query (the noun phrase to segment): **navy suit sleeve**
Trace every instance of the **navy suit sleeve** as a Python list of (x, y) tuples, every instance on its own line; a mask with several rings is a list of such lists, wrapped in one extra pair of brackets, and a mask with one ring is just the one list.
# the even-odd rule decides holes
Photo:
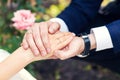
[(103, 0), (72, 0), (71, 4), (60, 14), (59, 13), (58, 17), (64, 20), (68, 27), (70, 31), (75, 33), (78, 34), (84, 31), (85, 31), (86, 27), (87, 29), (89, 25), (92, 20), (93, 20), (97, 13), (99, 8), (102, 1)]
[(114, 45), (113, 49), (115, 53), (116, 53), (120, 52), (120, 20), (116, 20), (118, 21), (115, 21), (107, 25), (106, 25), (110, 33), (112, 39), (113, 47)]

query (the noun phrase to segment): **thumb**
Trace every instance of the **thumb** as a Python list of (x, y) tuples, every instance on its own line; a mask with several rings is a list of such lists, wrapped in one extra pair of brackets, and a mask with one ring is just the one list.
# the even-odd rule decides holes
[(50, 25), (49, 29), (49, 33), (53, 34), (57, 32), (57, 30), (58, 32), (60, 28), (60, 24), (56, 22), (54, 22)]

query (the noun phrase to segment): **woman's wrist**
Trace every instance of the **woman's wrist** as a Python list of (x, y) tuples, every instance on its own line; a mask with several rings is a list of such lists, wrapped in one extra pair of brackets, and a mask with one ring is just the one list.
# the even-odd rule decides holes
[[(22, 60), (23, 58), (24, 62), (28, 63), (28, 64), (34, 61), (35, 56), (34, 55), (30, 49), (28, 49), (26, 50), (21, 47), (20, 47), (15, 51), (16, 54), (16, 52), (20, 54), (19, 55), (21, 58)], [(13, 53), (14, 53), (14, 52), (13, 52)]]
[(19, 48), (13, 52), (10, 56), (0, 63), (0, 76), (1, 74), (0, 80), (7, 80), (19, 71), (34, 60), (34, 56), (31, 51), (32, 50), (25, 50), (21, 47)]

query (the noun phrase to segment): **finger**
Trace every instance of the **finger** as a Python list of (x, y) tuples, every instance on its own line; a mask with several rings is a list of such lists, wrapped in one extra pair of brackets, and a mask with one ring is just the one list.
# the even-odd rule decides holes
[(69, 54), (67, 53), (69, 52), (61, 50), (57, 50), (57, 52), (56, 50), (54, 55), (58, 58), (62, 60), (68, 59), (68, 55), (65, 54)]
[(40, 27), (38, 23), (34, 24), (35, 27), (32, 29), (33, 31), (32, 30), (34, 39), (36, 45), (39, 50), (41, 55), (44, 56), (47, 54), (42, 42), (41, 37), (40, 31), (39, 27)]
[(50, 57), (46, 59), (59, 59), (55, 56), (53, 55)]
[(26, 33), (25, 35), (21, 44), (21, 45), (25, 50), (29, 48), (28, 44), (26, 40)]
[(40, 54), (39, 53), (39, 52), (34, 42), (33, 37), (31, 33), (29, 33), (26, 35), (27, 41), (28, 45), (29, 43), (29, 47), (30, 47), (32, 52), (36, 55)]
[(65, 36), (72, 35), (73, 35), (73, 33), (67, 32), (59, 32), (55, 34), (52, 36), (56, 39), (58, 39)]
[(56, 50), (58, 50), (63, 48), (69, 44), (72, 40), (74, 37), (74, 35), (70, 35), (63, 37), (59, 39), (60, 41), (56, 48)]
[[(75, 41), (74, 41), (71, 42), (69, 44), (68, 46), (67, 44), (67, 48), (62, 50), (56, 50), (54, 55), (61, 59), (62, 60), (70, 58), (76, 56), (78, 52), (81, 53), (83, 51), (78, 47), (80, 46), (76, 46), (80, 44), (74, 44), (72, 43), (74, 42), (75, 43)], [(73, 39), (75, 40), (75, 38)], [(75, 49), (75, 47), (76, 47), (76, 48)]]
[[(67, 33), (65, 34), (62, 33), (64, 32), (60, 33), (59, 32), (59, 36), (58, 33), (56, 37), (56, 35), (52, 36), (54, 39), (54, 40), (50, 42), (52, 46), (50, 47), (54, 50), (58, 49), (63, 48), (64, 45), (64, 48), (66, 44), (68, 44), (71, 40), (73, 35), (74, 37), (74, 34), (70, 33), (70, 34), (65, 32), (63, 33)], [(65, 40), (69, 39), (68, 40), (68, 41)], [(70, 39), (68, 38), (71, 37)], [(63, 45), (62, 43), (63, 41)], [(61, 39), (60, 40), (60, 38), (61, 38)], [(53, 42), (53, 41), (54, 41), (55, 42)], [(65, 42), (64, 43), (64, 41), (65, 41)], [(54, 46), (53, 44), (54, 43)]]
[(55, 22), (54, 22), (50, 25), (49, 29), (49, 33), (51, 33), (52, 34), (57, 32), (58, 30), (59, 32), (60, 27), (59, 23)]
[[(59, 38), (56, 38), (58, 44), (62, 44), (63, 41), (63, 43), (70, 38), (70, 40), (69, 41), (72, 39), (73, 36), (75, 36), (75, 34), (73, 33), (61, 35)], [(71, 38), (70, 37), (71, 37)]]
[(49, 21), (46, 21), (49, 26), (54, 22)]
[(51, 49), (50, 48), (50, 44), (48, 34), (48, 24), (44, 22), (43, 21), (40, 25), (40, 29), (42, 41), (45, 48), (47, 52), (48, 53), (49, 53)]
[[(74, 32), (73, 34), (64, 35), (64, 36), (57, 38), (57, 39), (60, 43), (60, 44), (65, 41), (69, 38), (75, 36)], [(70, 38), (70, 40), (71, 40), (71, 39)]]

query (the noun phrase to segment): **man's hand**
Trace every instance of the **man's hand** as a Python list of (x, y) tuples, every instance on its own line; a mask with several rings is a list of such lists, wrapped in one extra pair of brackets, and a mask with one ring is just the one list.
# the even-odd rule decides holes
[[(48, 33), (51, 34), (53, 34), (59, 31), (60, 27), (60, 26), (57, 22), (53, 22), (47, 21), (48, 22), (35, 23), (27, 32), (24, 37), (23, 42), (22, 40), (22, 45), (24, 49), (28, 49), (30, 46), (30, 48), (35, 55), (39, 55), (39, 53), (43, 56), (44, 56), (51, 51), (50, 43), (48, 35)], [(33, 35), (28, 35), (31, 34)]]
[[(70, 44), (63, 49), (61, 50), (56, 50), (54, 56), (55, 56), (60, 59), (62, 60), (70, 58), (81, 54), (83, 51), (85, 47), (85, 45), (84, 40), (80, 37), (74, 37), (74, 39), (69, 43)], [(96, 41), (94, 35), (95, 34), (89, 34), (88, 36), (90, 40), (90, 50), (97, 48), (96, 47)]]
[(81, 53), (83, 52), (84, 48), (84, 42), (82, 38), (80, 37), (75, 37), (70, 43), (70, 44), (63, 49), (61, 50), (56, 50), (54, 55), (58, 58), (62, 60), (63, 60), (76, 56)]

